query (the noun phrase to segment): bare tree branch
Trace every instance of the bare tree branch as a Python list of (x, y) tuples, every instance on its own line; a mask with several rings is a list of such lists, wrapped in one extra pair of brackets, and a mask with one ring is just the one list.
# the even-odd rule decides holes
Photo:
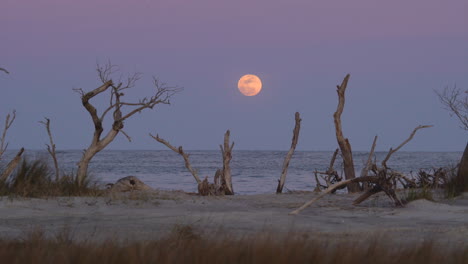
[(0, 142), (0, 161), (2, 157), (8, 146), (8, 143), (5, 143), (7, 132), (13, 123), (16, 117), (16, 111), (14, 110), (13, 109), (12, 114), (8, 113), (6, 117), (2, 135)]
[(390, 148), (390, 149), (387, 155), (383, 161), (382, 162), (382, 166), (385, 168), (387, 168), (387, 166), (386, 162), (388, 161), (392, 154), (396, 152), (411, 140), (419, 129), (432, 127), (432, 125), (421, 125), (417, 127), (416, 127), (407, 139), (401, 143), (398, 147), (394, 149)]
[(47, 121), (39, 121), (39, 123), (43, 124), (46, 128), (47, 133), (48, 133), (50, 145), (48, 144), (46, 144), (47, 148), (47, 150), (52, 157), (54, 164), (56, 176), (56, 181), (58, 181), (60, 177), (59, 169), (56, 154), (56, 147), (53, 141), (53, 139), (50, 128), (50, 119), (46, 118), (44, 119)]
[[(461, 123), (460, 127), (465, 130), (468, 130), (468, 90), (463, 92), (461, 89), (456, 87), (450, 88), (447, 85), (442, 92), (435, 91), (438, 96), (440, 101), (444, 106), (445, 109), (448, 110), (451, 116), (455, 115)], [(463, 98), (463, 93), (465, 95)]]
[(191, 163), (190, 165), (189, 155), (184, 152), (182, 146), (179, 146), (179, 148), (176, 148), (173, 146), (167, 141), (159, 137), (159, 135), (154, 136), (151, 134), (149, 134), (152, 138), (161, 143), (173, 151), (179, 154), (183, 157), (185, 164), (185, 166), (196, 180), (198, 185), (202, 182), (200, 179), (196, 170), (192, 168)]
[[(169, 87), (155, 79), (153, 80), (156, 90), (151, 97), (146, 97), (136, 102), (126, 102), (122, 99), (125, 95), (123, 91), (135, 87), (136, 82), (141, 78), (141, 74), (137, 73), (128, 76), (125, 81), (121, 82), (122, 76), (116, 84), (112, 79), (112, 75), (118, 72), (119, 68), (108, 61), (105, 65), (97, 65), (98, 78), (102, 81), (103, 85), (91, 91), (86, 93), (81, 89), (73, 89), (80, 93), (83, 105), (90, 115), (93, 121), (95, 129), (92, 141), (90, 145), (85, 151), (82, 158), (78, 166), (78, 179), (84, 179), (89, 162), (95, 154), (105, 148), (121, 132), (131, 142), (130, 136), (123, 131), (124, 125), (124, 121), (135, 114), (147, 109), (153, 109), (156, 104), (169, 104), (170, 97), (179, 92), (182, 88), (174, 87)], [(99, 117), (96, 109), (90, 102), (91, 99), (106, 91), (110, 91), (109, 104), (104, 110)], [(101, 136), (104, 130), (102, 125), (108, 113), (112, 113), (112, 127), (102, 139)], [(122, 113), (127, 109), (128, 113)]]

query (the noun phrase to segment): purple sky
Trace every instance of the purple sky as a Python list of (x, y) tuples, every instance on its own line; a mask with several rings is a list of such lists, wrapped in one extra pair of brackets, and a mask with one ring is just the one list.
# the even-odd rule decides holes
[[(93, 125), (73, 88), (93, 89), (100, 85), (95, 72), (95, 62), (110, 60), (121, 67), (123, 73), (141, 72), (145, 75), (128, 97), (142, 97), (151, 93), (151, 76), (155, 75), (168, 84), (183, 86), (185, 90), (174, 98), (171, 106), (162, 106), (134, 117), (126, 123), (126, 132), (132, 136), (134, 142), (128, 143), (123, 135), (110, 144), (109, 149), (165, 149), (147, 135), (155, 132), (175, 145), (182, 145), (187, 149), (218, 149), (226, 129), (230, 129), (237, 149), (263, 149), (288, 150), (291, 141), (295, 111), (300, 111), (303, 120), (298, 150), (333, 150), (337, 146), (332, 118), (337, 102), (335, 88), (347, 73), (351, 74), (343, 120), (344, 133), (349, 139), (354, 150), (369, 150), (374, 134), (379, 136), (377, 150), (386, 150), (401, 143), (418, 124), (434, 124), (433, 128), (421, 130), (403, 150), (440, 151), (463, 151), (468, 136), (439, 104), (434, 90), (448, 86), (468, 87), (468, 2), (464, 0), (396, 0), (392, 1), (362, 0), (279, 1), (273, 0), (244, 1), (200, 0), (196, 1), (168, 0), (3, 0), (0, 6), (0, 66), (10, 70), (10, 76), (0, 72), (0, 120), (2, 124), (7, 111), (17, 109), (17, 119), (9, 133), (10, 148), (42, 149), (47, 141), (45, 130), (38, 122), (45, 116), (50, 117), (57, 149), (83, 149), (90, 143)], [(259, 95), (251, 97), (241, 95), (236, 86), (239, 78), (248, 72), (262, 78), (263, 88)]]

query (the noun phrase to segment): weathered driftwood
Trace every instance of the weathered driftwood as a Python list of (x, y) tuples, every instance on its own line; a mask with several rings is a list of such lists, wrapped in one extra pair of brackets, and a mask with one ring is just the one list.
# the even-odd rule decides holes
[(1, 159), (8, 146), (8, 143), (5, 143), (7, 133), (9, 128), (10, 128), (16, 117), (16, 111), (14, 110), (13, 109), (12, 116), (9, 112), (6, 117), (2, 135), (0, 142), (0, 159)]
[(227, 186), (222, 183), (223, 174), (222, 176), (222, 170), (218, 169), (215, 174), (214, 179), (214, 183), (209, 183), (208, 178), (209, 177), (205, 177), (205, 178), (198, 186), (198, 193), (203, 196), (217, 196), (226, 194), (226, 187)]
[(15, 169), (19, 163), (22, 155), (24, 151), (24, 148), (21, 148), (19, 152), (16, 155), (8, 164), (6, 168), (3, 172), (0, 177), (0, 182), (3, 182), (7, 180), (7, 179), (10, 175)]
[(294, 126), (292, 141), (290, 149), (287, 154), (284, 161), (283, 166), (282, 173), (280, 179), (279, 179), (277, 188), (276, 193), (282, 193), (283, 188), (285, 183), (289, 163), (292, 157), (298, 142), (299, 135), (300, 129), (300, 123), (301, 121), (299, 112), (296, 112), (295, 115), (295, 128)]
[(134, 176), (128, 176), (118, 180), (115, 184), (108, 184), (108, 190), (111, 192), (119, 192), (138, 191), (146, 191), (153, 190), (153, 189), (138, 178)]
[[(345, 93), (350, 76), (348, 73), (341, 84), (337, 86), (338, 102), (337, 109), (334, 115), (334, 120), (336, 136), (341, 152), (343, 160), (344, 166), (344, 173), (346, 179), (351, 179), (355, 178), (355, 172), (352, 154), (351, 146), (348, 139), (343, 136), (341, 121), (341, 116), (343, 112), (345, 103)], [(360, 188), (359, 184), (354, 182), (350, 182), (347, 186), (348, 192), (359, 192)]]
[[(372, 188), (367, 190), (352, 203), (355, 205), (359, 204), (371, 196), (382, 191), (391, 199), (392, 199), (396, 206), (403, 206), (402, 201), (398, 197), (395, 192), (397, 185), (397, 180), (402, 174), (392, 172), (386, 165), (386, 161), (390, 158), (392, 154), (399, 150), (403, 146), (412, 139), (416, 131), (421, 128), (432, 127), (430, 126), (418, 126), (411, 134), (409, 138), (399, 145), (395, 150), (391, 149), (382, 163), (382, 168), (378, 168), (376, 164), (372, 164), (372, 172), (376, 175), (370, 176), (365, 176), (357, 178), (345, 180), (334, 184), (325, 190), (319, 195), (299, 208), (290, 213), (294, 215), (306, 208), (327, 194), (332, 192), (341, 186), (347, 185), (351, 183), (367, 183), (372, 185)], [(376, 143), (376, 137), (373, 142)]]
[(387, 168), (387, 166), (386, 162), (389, 160), (390, 156), (401, 148), (411, 140), (419, 129), (432, 127), (432, 125), (420, 125), (414, 129), (408, 138), (404, 141), (396, 148), (394, 149), (390, 148), (390, 149), (385, 158), (382, 162), (382, 167)]
[[(224, 140), (225, 147), (221, 146), (223, 157), (223, 170), (218, 169), (215, 174), (213, 183), (209, 183), (208, 176), (202, 181), (199, 177), (197, 171), (191, 166), (189, 158), (189, 154), (186, 154), (181, 146), (177, 148), (173, 146), (167, 141), (159, 137), (159, 135), (154, 136), (150, 134), (151, 137), (164, 145), (175, 152), (181, 155), (184, 159), (185, 166), (195, 179), (197, 184), (198, 193), (203, 196), (218, 195), (233, 194), (232, 185), (232, 181), (230, 177), (228, 179), (224, 176), (226, 175), (230, 176), (230, 170), (229, 163), (232, 156), (231, 152), (234, 145), (234, 143), (229, 147), (229, 129), (226, 133)], [(228, 153), (225, 153), (224, 149), (227, 149)], [(231, 186), (231, 189), (229, 190), (228, 186)]]
[[(374, 138), (372, 146), (369, 154), (368, 159), (365, 165), (362, 169), (361, 172), (360, 177), (364, 177), (368, 175), (368, 172), (371, 168), (372, 164), (372, 160), (374, 153), (376, 145), (377, 139), (377, 134)], [(363, 190), (367, 191), (370, 187), (370, 184), (366, 182), (365, 181), (362, 185)]]
[[(322, 187), (323, 188), (325, 189), (329, 187), (335, 183), (341, 181), (342, 177), (339, 176), (337, 171), (334, 168), (334, 164), (336, 160), (337, 156), (339, 152), (339, 149), (336, 149), (332, 156), (329, 166), (325, 172), (321, 172), (316, 170), (314, 172), (316, 180), (316, 186), (315, 191), (320, 191)], [(325, 181), (325, 185), (322, 185), (318, 179), (318, 174)]]
[(231, 131), (227, 130), (224, 137), (224, 141), (223, 145), (220, 145), (221, 152), (223, 159), (223, 166), (221, 184), (226, 186), (225, 194), (228, 195), (234, 195), (234, 191), (233, 189), (231, 171), (230, 166), (230, 162), (232, 158), (232, 150), (234, 146), (234, 141), (230, 146), (229, 142), (230, 132)]
[(49, 138), (50, 145), (48, 144), (46, 144), (47, 148), (47, 150), (53, 159), (56, 177), (56, 181), (58, 181), (60, 177), (60, 174), (58, 165), (58, 161), (56, 155), (56, 147), (53, 141), (53, 139), (50, 128), (50, 119), (46, 118), (44, 119), (47, 121), (38, 121), (46, 127), (46, 130), (48, 134)]
[(167, 141), (159, 137), (159, 135), (154, 136), (151, 134), (149, 134), (152, 138), (161, 143), (170, 149), (179, 154), (183, 157), (185, 165), (185, 166), (195, 179), (198, 185), (202, 183), (200, 179), (196, 170), (192, 168), (191, 164), (190, 163), (189, 156), (190, 155), (185, 153), (182, 146), (178, 146), (180, 147), (176, 148), (173, 146)]
[[(85, 92), (81, 89), (75, 89), (81, 96), (81, 100), (84, 107), (88, 112), (94, 124), (94, 134), (90, 145), (85, 149), (82, 157), (78, 164), (77, 176), (78, 184), (81, 185), (84, 181), (86, 177), (89, 163), (94, 156), (112, 142), (119, 133), (123, 134), (130, 141), (130, 137), (123, 131), (124, 125), (124, 121), (134, 115), (146, 109), (152, 109), (158, 104), (170, 104), (170, 97), (177, 93), (180, 89), (176, 87), (167, 87), (164, 83), (160, 83), (155, 77), (153, 81), (156, 90), (151, 97), (146, 97), (138, 101), (132, 103), (121, 101), (121, 99), (124, 95), (123, 91), (134, 87), (141, 75), (137, 73), (127, 78), (125, 83), (120, 82), (115, 84), (111, 79), (111, 75), (116, 71), (116, 66), (109, 63), (104, 66), (98, 66), (98, 75), (103, 84), (99, 87), (89, 92)], [(90, 102), (91, 99), (104, 92), (110, 90), (110, 104), (103, 112), (101, 116), (98, 116), (97, 110)], [(104, 137), (101, 137), (104, 130), (103, 125), (103, 121), (106, 115), (112, 111), (112, 126)], [(123, 113), (122, 107), (131, 108), (128, 113)]]

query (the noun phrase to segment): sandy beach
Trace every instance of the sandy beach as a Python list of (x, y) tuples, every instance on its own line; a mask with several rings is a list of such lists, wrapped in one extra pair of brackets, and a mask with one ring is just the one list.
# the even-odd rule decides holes
[(39, 199), (0, 197), (0, 237), (5, 238), (20, 238), (35, 229), (41, 229), (48, 235), (52, 236), (67, 228), (75, 240), (86, 240), (118, 239), (123, 240), (142, 240), (158, 238), (167, 234), (176, 226), (190, 225), (197, 233), (208, 235), (225, 234), (241, 236), (263, 232), (286, 234), (295, 232), (339, 240), (352, 238), (358, 240), (363, 240), (378, 236), (384, 236), (390, 240), (402, 243), (420, 242), (426, 240), (432, 240), (445, 245), (468, 243), (468, 193), (451, 200), (442, 199), (437, 202), (418, 200), (409, 203), (403, 208), (395, 208), (385, 195), (377, 195), (358, 206), (353, 206), (352, 201), (358, 195), (346, 194), (338, 194), (328, 195), (295, 217), (287, 214), (318, 194), (307, 192), (300, 192), (277, 195), (273, 194), (241, 195), (214, 197), (203, 197), (178, 191), (152, 191), (108, 195), (104, 197), (66, 197)]

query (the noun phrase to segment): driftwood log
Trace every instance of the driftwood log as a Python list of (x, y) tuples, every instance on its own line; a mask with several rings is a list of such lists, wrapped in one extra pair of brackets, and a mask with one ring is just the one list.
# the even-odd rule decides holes
[(295, 128), (294, 126), (292, 141), (290, 149), (287, 154), (284, 161), (283, 166), (282, 173), (279, 180), (278, 179), (278, 184), (276, 192), (277, 194), (282, 193), (283, 188), (286, 180), (287, 171), (288, 169), (289, 163), (294, 153), (299, 138), (300, 126), (301, 120), (299, 112), (296, 112), (295, 115)]
[[(399, 173), (395, 173), (388, 168), (386, 164), (390, 157), (413, 138), (417, 130), (424, 128), (433, 127), (426, 125), (416, 127), (407, 139), (395, 149), (390, 149), (386, 157), (382, 163), (382, 167), (380, 168), (374, 163), (371, 170), (374, 174), (373, 176), (365, 176), (347, 180), (336, 183), (329, 187), (316, 197), (290, 213), (291, 215), (296, 215), (301, 211), (308, 207), (327, 194), (332, 192), (342, 186), (352, 183), (367, 183), (371, 185), (371, 187), (358, 197), (353, 203), (356, 206), (367, 199), (371, 196), (382, 191), (394, 202), (395, 206), (403, 206), (403, 202), (398, 197), (395, 192), (398, 178), (403, 175)], [(376, 138), (374, 138), (374, 143), (372, 149), (375, 147)]]
[[(340, 148), (342, 157), (343, 158), (345, 179), (351, 179), (355, 178), (355, 172), (352, 154), (351, 146), (348, 139), (344, 137), (342, 130), (341, 117), (344, 109), (345, 101), (345, 93), (350, 76), (348, 73), (340, 85), (337, 85), (338, 102), (337, 109), (333, 116), (334, 116), (334, 120), (336, 136), (338, 144)], [(358, 192), (361, 190), (359, 184), (355, 182), (350, 182), (347, 186), (348, 192)]]

